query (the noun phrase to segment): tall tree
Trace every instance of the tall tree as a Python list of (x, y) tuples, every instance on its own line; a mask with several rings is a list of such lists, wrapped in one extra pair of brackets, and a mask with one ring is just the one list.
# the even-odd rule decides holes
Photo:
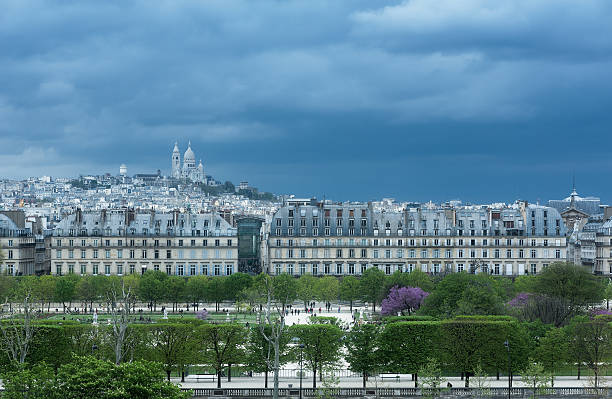
[(339, 283), (337, 278), (332, 276), (326, 276), (319, 279), (316, 284), (316, 291), (318, 299), (325, 302), (330, 302), (338, 300), (339, 288)]
[(41, 302), (41, 310), (44, 310), (44, 305), (47, 304), (47, 311), (50, 312), (50, 305), (56, 295), (56, 277), (49, 275), (42, 275), (38, 280), (35, 285), (35, 294)]
[(314, 300), (316, 296), (316, 292), (317, 278), (310, 274), (306, 274), (301, 276), (298, 280), (297, 289), (297, 295), (300, 300), (303, 301), (305, 308), (308, 308), (308, 304)]
[(243, 350), (241, 347), (244, 343), (245, 332), (243, 327), (237, 324), (222, 324), (218, 325), (208, 324), (204, 324), (198, 328), (203, 348), (203, 361), (215, 369), (217, 374), (217, 388), (221, 388), (221, 380), (223, 367), (235, 364), (240, 360)]
[(572, 306), (582, 306), (601, 301), (604, 296), (604, 292), (605, 288), (601, 279), (594, 275), (586, 268), (569, 263), (556, 262), (547, 267), (537, 276), (537, 280), (535, 286), (535, 290), (539, 293), (552, 297), (562, 298), (569, 301)]
[(595, 389), (598, 387), (600, 377), (603, 373), (606, 365), (606, 361), (612, 354), (612, 329), (606, 319), (602, 317), (596, 317), (592, 320), (586, 321), (576, 324), (574, 328), (575, 339), (583, 352), (581, 356), (584, 363), (593, 373)]
[(207, 300), (211, 302), (215, 303), (215, 311), (218, 312), (220, 308), (220, 304), (223, 300), (227, 299), (227, 294), (225, 286), (226, 277), (222, 276), (215, 276), (210, 279), (208, 283), (207, 290)]
[(149, 303), (152, 310), (155, 311), (158, 302), (163, 299), (164, 291), (164, 285), (165, 281), (168, 277), (166, 274), (160, 271), (147, 271), (141, 277), (139, 289), (139, 295), (141, 299)]
[[(252, 371), (264, 373), (264, 387), (268, 389), (268, 377), (270, 372), (274, 371), (275, 361), (274, 347), (266, 338), (272, 335), (272, 326), (264, 326), (263, 334), (258, 325), (251, 329), (246, 349), (247, 353), (246, 362), (248, 366)], [(291, 358), (288, 348), (290, 337), (285, 330), (280, 336), (279, 349), (279, 366), (287, 363)]]
[(410, 373), (414, 375), (414, 382), (416, 388), (418, 385), (418, 370), (424, 366), (430, 358), (441, 358), (438, 349), (440, 345), (440, 322), (397, 322), (386, 324), (379, 337), (381, 357), (387, 360), (386, 369), (393, 372), (402, 373)]
[(245, 273), (238, 272), (232, 274), (228, 276), (225, 282), (226, 295), (227, 299), (234, 301), (238, 299), (240, 293), (244, 290), (249, 288), (252, 284), (252, 277)]
[(191, 276), (187, 282), (185, 290), (187, 298), (192, 305), (197, 309), (199, 309), (199, 304), (205, 300), (206, 296), (208, 281), (208, 277), (203, 275)]
[(33, 316), (33, 308), (32, 304), (33, 292), (33, 283), (31, 279), (24, 279), (20, 285), (18, 296), (22, 313), (18, 315), (15, 311), (9, 319), (0, 325), (0, 330), (2, 342), (0, 346), (6, 353), (11, 360), (23, 365), (29, 352), (34, 333), (34, 327), (32, 323)]
[(568, 362), (570, 349), (569, 346), (569, 338), (564, 330), (560, 328), (550, 328), (545, 336), (541, 338), (535, 353), (535, 359), (546, 371), (550, 373), (551, 381), (551, 386), (554, 386), (554, 376), (559, 367)]
[(73, 302), (76, 297), (76, 288), (79, 278), (79, 277), (74, 274), (69, 274), (69, 275), (57, 277), (56, 281), (55, 296), (57, 301), (62, 303), (63, 311), (66, 312), (66, 303), (68, 303), (70, 308)]
[(258, 314), (258, 325), (260, 332), (265, 340), (272, 346), (274, 355), (273, 366), (274, 378), (273, 395), (273, 399), (278, 399), (279, 385), (279, 374), (282, 352), (282, 344), (285, 338), (285, 310), (287, 305), (295, 300), (297, 295), (296, 290), (296, 282), (294, 278), (286, 274), (279, 275), (274, 278), (264, 273), (262, 273), (255, 278), (255, 286), (259, 291), (261, 296), (265, 301), (264, 314)]
[(369, 375), (380, 367), (381, 363), (381, 359), (379, 351), (379, 344), (380, 326), (373, 324), (364, 324), (360, 326), (356, 325), (345, 335), (344, 343), (346, 350), (345, 360), (349, 365), (350, 370), (361, 373), (363, 380), (363, 388), (366, 388), (366, 382)]
[(115, 364), (119, 365), (122, 361), (123, 362), (128, 350), (133, 349), (134, 339), (132, 332), (129, 328), (129, 305), (133, 294), (130, 287), (126, 287), (125, 283), (121, 280), (119, 285), (115, 284), (110, 285), (108, 290), (106, 299), (108, 308), (110, 313), (111, 331), (111, 340), (115, 357)]
[(372, 306), (372, 311), (375, 312), (376, 308), (376, 304), (382, 300), (383, 291), (385, 276), (383, 272), (375, 266), (366, 270), (363, 274), (360, 280), (360, 289), (362, 297), (365, 301), (370, 302)]
[(148, 332), (145, 336), (147, 349), (147, 353), (151, 360), (160, 362), (163, 366), (167, 376), (167, 380), (170, 381), (170, 376), (173, 369), (181, 371), (183, 366), (189, 362), (190, 356), (195, 350), (194, 329), (193, 324), (189, 323), (174, 323), (172, 324), (168, 323), (166, 324), (157, 324), (148, 328)]
[(358, 279), (354, 276), (346, 276), (343, 277), (339, 287), (340, 299), (349, 302), (350, 306), (350, 312), (353, 313), (353, 302), (361, 298), (360, 288), (360, 284)]
[(381, 307), (381, 315), (394, 315), (406, 311), (409, 315), (414, 311), (419, 309), (425, 299), (430, 294), (417, 287), (403, 287), (393, 286), (388, 295), (382, 302)]
[(313, 371), (313, 388), (316, 388), (316, 382), (317, 370), (322, 377), (323, 367), (333, 365), (340, 360), (340, 350), (342, 346), (343, 331), (337, 326), (332, 324), (312, 324), (310, 325), (295, 325), (290, 327), (292, 335), (298, 338), (300, 344), (304, 344), (303, 353), (304, 360), (308, 368)]
[(164, 295), (165, 299), (172, 303), (172, 310), (173, 312), (177, 311), (178, 303), (182, 301), (185, 296), (185, 289), (186, 283), (184, 278), (180, 276), (171, 276), (165, 280), (164, 285), (165, 290)]
[(99, 292), (97, 291), (93, 276), (86, 275), (81, 277), (77, 284), (76, 289), (76, 295), (84, 304), (86, 308), (88, 304), (92, 310), (94, 301), (99, 298)]

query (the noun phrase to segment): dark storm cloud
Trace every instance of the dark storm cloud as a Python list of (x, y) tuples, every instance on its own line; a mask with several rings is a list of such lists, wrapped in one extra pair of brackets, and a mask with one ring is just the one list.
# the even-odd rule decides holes
[(564, 195), (573, 169), (585, 191), (609, 197), (612, 191), (601, 183), (612, 176), (609, 158), (612, 99), (612, 6), (607, 0), (557, 1), (414, 0), (410, 1), (273, 1), (36, 1), (4, 1), (0, 21), (0, 175), (18, 177), (43, 174), (64, 175), (113, 171), (124, 161), (133, 173), (169, 168), (169, 154), (176, 138), (184, 151), (188, 139), (210, 173), (219, 178), (250, 181), (266, 190), (345, 199), (366, 199), (390, 196), (416, 200), (462, 198), (474, 201), (548, 198)]

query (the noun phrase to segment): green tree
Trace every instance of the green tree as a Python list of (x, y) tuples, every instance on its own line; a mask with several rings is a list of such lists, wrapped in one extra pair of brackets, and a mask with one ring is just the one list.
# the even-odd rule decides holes
[(550, 328), (545, 336), (541, 338), (535, 353), (535, 359), (546, 371), (550, 373), (551, 381), (551, 386), (553, 386), (555, 373), (558, 368), (568, 362), (569, 358), (568, 354), (570, 353), (569, 340), (565, 330), (558, 328)]
[(273, 294), (274, 298), (281, 306), (281, 310), (284, 311), (287, 305), (293, 303), (297, 298), (297, 280), (292, 276), (286, 273), (274, 276), (272, 281), (273, 289)]
[(21, 399), (25, 398), (32, 399), (60, 399), (63, 395), (57, 389), (54, 372), (52, 368), (43, 363), (39, 363), (30, 368), (21, 365), (15, 370), (3, 372), (2, 376), (4, 391), (2, 395), (2, 399)]
[(298, 338), (300, 343), (304, 345), (303, 352), (303, 359), (309, 369), (313, 371), (313, 388), (316, 388), (316, 381), (317, 369), (321, 378), (323, 367), (335, 364), (340, 358), (340, 350), (342, 346), (343, 331), (338, 327), (331, 324), (314, 324), (312, 325), (295, 325), (290, 327), (292, 335)]
[(139, 297), (148, 303), (153, 311), (155, 311), (158, 302), (163, 299), (164, 293), (164, 287), (165, 281), (168, 277), (166, 274), (160, 271), (147, 271), (141, 277), (139, 289)]
[(319, 300), (326, 302), (332, 302), (338, 300), (339, 288), (339, 283), (337, 278), (332, 276), (326, 276), (319, 279), (316, 284), (316, 293)]
[(384, 285), (385, 277), (384, 273), (376, 267), (373, 267), (366, 270), (363, 274), (360, 280), (360, 289), (363, 300), (372, 303), (372, 311), (375, 312), (376, 304), (380, 302), (384, 293), (383, 289)]
[(585, 268), (569, 263), (556, 262), (544, 269), (537, 277), (535, 288), (536, 292), (552, 297), (562, 298), (569, 301), (572, 306), (583, 306), (603, 300), (605, 287), (600, 279)]
[(594, 378), (594, 387), (598, 388), (599, 378), (605, 371), (606, 362), (612, 354), (612, 328), (606, 319), (602, 317), (597, 317), (592, 320), (580, 322), (574, 325), (575, 342), (582, 351), (581, 359), (587, 367), (593, 372)]
[[(268, 389), (268, 377), (270, 372), (274, 370), (274, 347), (265, 336), (270, 336), (272, 332), (271, 326), (264, 326), (263, 331), (257, 326), (251, 328), (248, 342), (246, 348), (246, 363), (251, 371), (264, 373), (264, 387)], [(291, 358), (288, 348), (290, 337), (285, 331), (280, 335), (279, 350), (279, 365), (281, 366), (287, 363)]]
[(522, 381), (528, 386), (533, 389), (533, 398), (537, 398), (538, 394), (542, 393), (544, 389), (550, 387), (549, 382), (553, 378), (550, 374), (546, 372), (544, 366), (536, 362), (532, 359), (529, 359), (527, 367), (522, 371)]
[(428, 358), (424, 365), (419, 369), (419, 373), (421, 376), (421, 384), (423, 393), (428, 397), (436, 397), (440, 396), (441, 391), (440, 387), (444, 380), (442, 376), (442, 371), (439, 362), (436, 358)]
[(500, 289), (500, 285), (496, 283), (495, 278), (482, 273), (478, 274), (470, 274), (463, 272), (461, 273), (452, 273), (445, 276), (436, 286), (434, 290), (425, 300), (424, 304), (421, 308), (421, 313), (442, 318), (448, 318), (460, 314), (476, 315), (499, 314), (503, 312), (504, 293)]
[(310, 274), (306, 274), (301, 276), (298, 280), (297, 291), (297, 295), (299, 299), (303, 301), (305, 308), (308, 308), (309, 303), (313, 301), (316, 297), (316, 292), (317, 278)]
[(35, 295), (41, 302), (41, 310), (44, 310), (44, 305), (47, 304), (47, 311), (50, 312), (50, 305), (56, 295), (56, 277), (49, 275), (44, 275), (39, 278), (35, 287)]
[(162, 364), (167, 376), (169, 382), (172, 370), (183, 371), (184, 366), (189, 363), (191, 355), (195, 350), (194, 328), (192, 323), (175, 323), (173, 324), (157, 324), (148, 328), (147, 334), (143, 337), (146, 343), (146, 350), (149, 360), (160, 362)]
[(451, 367), (465, 374), (465, 386), (469, 388), (469, 378), (474, 372), (477, 366), (486, 364), (499, 369), (507, 369), (507, 351), (503, 341), (509, 340), (512, 370), (515, 372), (522, 369), (525, 365), (529, 351), (527, 331), (517, 322), (484, 317), (465, 317), (441, 322), (441, 343), (440, 347), (444, 362)]
[(227, 299), (234, 301), (239, 299), (239, 295), (243, 290), (247, 289), (252, 285), (253, 281), (252, 277), (245, 273), (238, 272), (232, 274), (228, 276), (225, 283)]
[(62, 303), (64, 313), (66, 310), (66, 303), (68, 302), (70, 308), (72, 303), (76, 297), (76, 286), (78, 282), (79, 277), (73, 274), (59, 277), (56, 280), (55, 296), (57, 301)]
[(360, 283), (358, 279), (354, 276), (346, 276), (343, 277), (339, 287), (340, 299), (349, 302), (350, 306), (350, 312), (353, 313), (353, 302), (361, 298), (360, 287)]
[(99, 298), (99, 293), (94, 282), (94, 276), (86, 275), (81, 277), (77, 284), (76, 289), (76, 294), (79, 299), (85, 303), (85, 307), (89, 304), (90, 309), (93, 308), (93, 302)]
[(399, 322), (386, 324), (380, 335), (379, 341), (381, 356), (382, 359), (387, 359), (387, 364), (386, 368), (390, 371), (401, 373), (410, 373), (414, 375), (415, 388), (418, 386), (418, 370), (426, 364), (429, 358), (440, 358), (441, 355), (437, 349), (440, 345), (440, 322), (425, 322)]
[(207, 300), (211, 302), (215, 303), (215, 311), (219, 312), (220, 307), (220, 303), (227, 298), (227, 294), (225, 286), (226, 277), (222, 276), (216, 276), (211, 278), (208, 282), (207, 293)]
[(366, 388), (366, 383), (368, 376), (380, 366), (381, 360), (379, 350), (379, 344), (380, 326), (373, 324), (362, 324), (364, 325), (354, 327), (345, 335), (344, 343), (346, 350), (345, 360), (349, 365), (350, 370), (361, 373), (363, 378), (363, 388)]
[(108, 361), (96, 359), (92, 357), (75, 357), (73, 361), (61, 367), (57, 376), (57, 391), (61, 393), (62, 398), (69, 399), (95, 398), (102, 399), (147, 399), (151, 398), (166, 399), (186, 399), (191, 393), (181, 392), (179, 387), (171, 383), (164, 381), (164, 374), (161, 366), (157, 363), (139, 361), (115, 365)]
[(172, 310), (173, 312), (177, 311), (178, 307), (178, 303), (182, 301), (185, 297), (185, 288), (186, 284), (184, 278), (180, 276), (169, 276), (164, 282), (164, 298), (169, 301), (172, 305)]
[[(217, 388), (221, 388), (221, 383), (222, 371), (225, 366), (231, 366), (231, 364), (237, 364), (241, 359), (242, 354), (244, 353), (241, 347), (244, 343), (245, 331), (244, 327), (237, 324), (221, 324), (219, 325), (205, 324), (199, 327), (199, 334), (203, 348), (202, 359), (205, 364), (209, 365), (215, 369), (217, 374)], [(227, 376), (231, 375), (230, 369)]]
[(387, 296), (389, 291), (393, 286), (404, 287), (418, 287), (427, 292), (432, 292), (434, 288), (434, 284), (430, 275), (419, 270), (415, 270), (410, 273), (398, 271), (394, 272), (391, 276), (387, 277), (385, 281), (385, 297)]
[(204, 301), (205, 301), (206, 297), (208, 282), (208, 277), (203, 275), (199, 275), (190, 277), (187, 282), (185, 292), (188, 299), (191, 304), (197, 309), (199, 309), (199, 304)]
[(12, 311), (12, 304), (14, 297), (16, 293), (17, 283), (16, 279), (11, 276), (4, 274), (0, 274), (0, 300), (4, 304), (8, 303), (10, 307), (10, 311)]

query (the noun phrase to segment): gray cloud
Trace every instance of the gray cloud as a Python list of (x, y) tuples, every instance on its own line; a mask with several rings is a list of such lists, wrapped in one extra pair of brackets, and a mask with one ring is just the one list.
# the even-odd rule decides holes
[[(611, 95), (612, 5), (606, 0), (556, 1), (417, 0), (376, 2), (349, 0), (271, 1), (211, 0), (70, 2), (60, 1), (8, 0), (0, 17), (0, 176), (50, 173), (74, 174), (102, 171), (117, 163), (128, 162), (131, 171), (168, 168), (167, 151), (174, 141), (191, 139), (215, 172), (225, 178), (248, 178), (242, 170), (251, 170), (269, 190), (294, 191), (304, 187), (281, 175), (264, 171), (298, 162), (306, 174), (310, 164), (314, 182), (344, 195), (359, 193), (356, 188), (319, 176), (326, 169), (358, 174), (376, 190), (381, 157), (392, 165), (422, 166), (410, 153), (436, 154), (457, 151), (505, 160), (509, 152), (524, 164), (533, 153), (529, 146), (552, 148), (541, 164), (565, 166), (554, 159), (572, 157), (563, 146), (549, 143), (568, 138), (587, 125), (589, 141), (600, 141), (597, 152), (612, 142), (607, 133)], [(524, 141), (509, 146), (500, 138), (519, 138)], [(42, 167), (45, 160), (58, 168)]]

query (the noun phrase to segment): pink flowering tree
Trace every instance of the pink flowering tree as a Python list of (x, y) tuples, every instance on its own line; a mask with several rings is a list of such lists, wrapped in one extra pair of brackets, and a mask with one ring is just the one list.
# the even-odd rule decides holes
[(395, 286), (390, 289), (388, 296), (382, 301), (381, 315), (396, 315), (398, 312), (403, 314), (405, 312), (410, 314), (418, 309), (422, 305), (424, 300), (429, 294), (418, 287), (401, 287)]

